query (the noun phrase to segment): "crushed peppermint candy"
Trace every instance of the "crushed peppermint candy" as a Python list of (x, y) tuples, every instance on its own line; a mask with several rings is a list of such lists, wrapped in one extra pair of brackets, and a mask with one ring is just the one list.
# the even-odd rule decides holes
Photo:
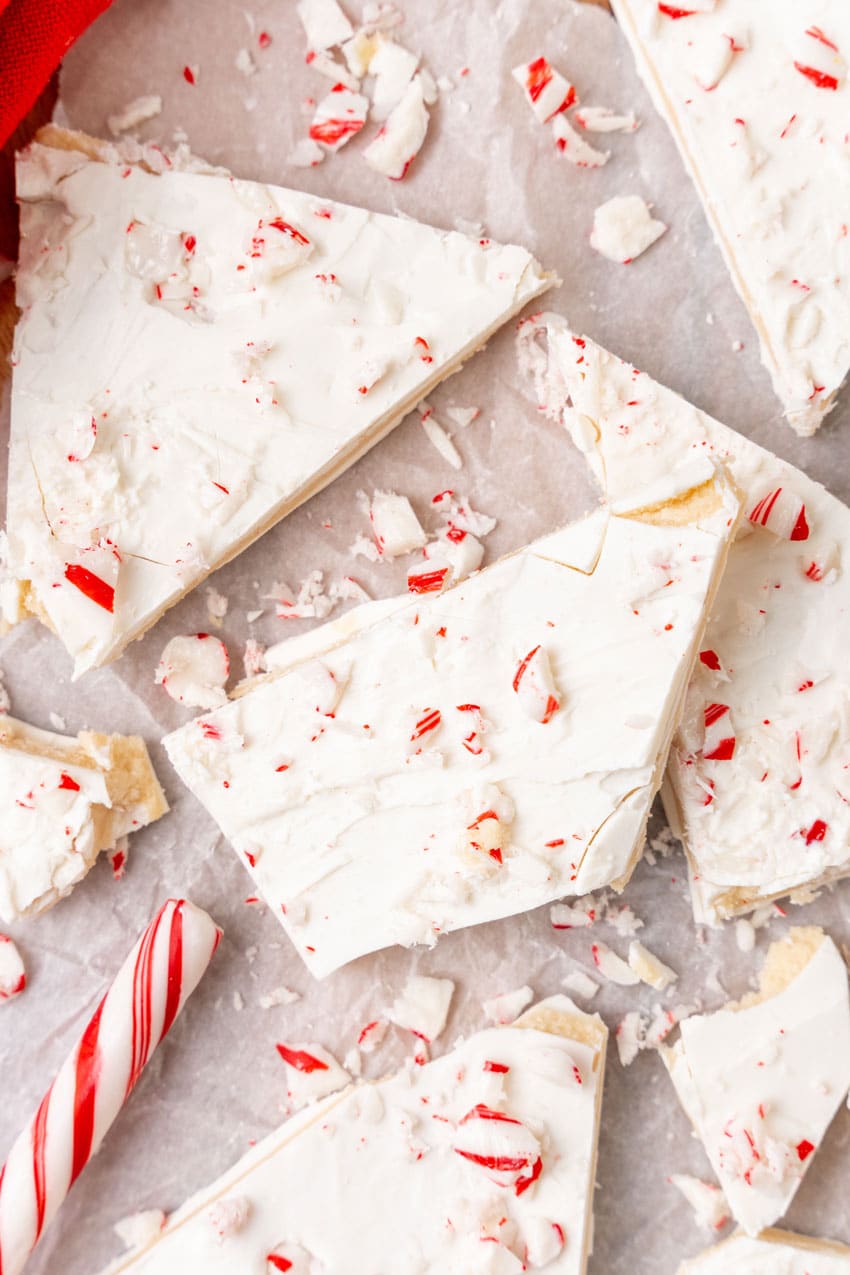
[(228, 610), (229, 602), (228, 598), (220, 593), (214, 587), (208, 587), (206, 591), (207, 615), (210, 623), (216, 627), (221, 627)]
[(122, 110), (107, 117), (107, 125), (111, 134), (117, 136), (134, 129), (160, 114), (162, 110), (162, 98), (158, 95), (142, 95), (129, 102)]
[(408, 498), (389, 491), (375, 491), (368, 505), (368, 512), (379, 556), (390, 559), (424, 547), (428, 539), (416, 515)]
[(562, 985), (567, 991), (584, 999), (592, 999), (599, 990), (599, 985), (587, 974), (582, 970), (576, 969), (567, 974), (562, 981)]
[(249, 1219), (251, 1211), (250, 1201), (245, 1197), (236, 1196), (219, 1199), (207, 1210), (207, 1219), (219, 1244), (239, 1233), (245, 1226)]
[(610, 157), (610, 152), (598, 150), (590, 145), (572, 126), (563, 114), (558, 114), (550, 121), (556, 148), (571, 163), (580, 168), (597, 168), (605, 165)]
[(309, 50), (320, 51), (348, 40), (355, 33), (352, 25), (336, 0), (298, 0), (296, 9), (305, 32)]
[(520, 659), (513, 677), (512, 685), (524, 712), (533, 720), (542, 724), (547, 724), (562, 706), (562, 697), (558, 691), (545, 648), (539, 643)]
[(461, 1119), (456, 1130), (453, 1148), (456, 1154), (481, 1168), (496, 1185), (513, 1189), (517, 1195), (523, 1194), (542, 1173), (541, 1147), (537, 1137), (522, 1122), (505, 1112), (479, 1103)]
[(645, 251), (665, 233), (667, 227), (665, 223), (652, 218), (649, 208), (642, 198), (636, 195), (614, 197), (596, 208), (590, 240), (591, 247), (611, 261), (628, 264)]
[(502, 993), (483, 1002), (482, 1008), (487, 1019), (496, 1025), (502, 1026), (512, 1024), (534, 999), (534, 994), (531, 988), (526, 985), (512, 991)]
[(151, 1209), (142, 1211), (126, 1216), (114, 1224), (113, 1229), (127, 1250), (134, 1250), (147, 1245), (162, 1231), (166, 1222), (166, 1215), (161, 1209)]
[(9, 1001), (17, 997), (26, 989), (26, 975), (24, 963), (16, 944), (10, 937), (0, 934), (0, 1003)]
[(577, 100), (575, 87), (553, 67), (545, 57), (539, 56), (528, 63), (517, 66), (512, 71), (513, 78), (519, 84), (532, 111), (539, 122), (545, 124), (555, 116), (571, 107)]
[(455, 469), (460, 469), (463, 464), (462, 459), (446, 429), (437, 421), (429, 404), (423, 401), (419, 406), (418, 410), (422, 427), (429, 440), (444, 459)]
[(309, 130), (309, 139), (333, 153), (342, 148), (364, 127), (368, 115), (369, 103), (366, 97), (348, 88), (343, 83), (337, 83), (326, 96), (318, 102)]
[(270, 593), (263, 595), (276, 601), (276, 617), (286, 620), (299, 619), (325, 619), (332, 609), (335, 601), (325, 593), (323, 572), (315, 570), (306, 577), (296, 593), (286, 583), (276, 582), (272, 585)]
[(591, 132), (635, 132), (639, 125), (634, 112), (618, 113), (609, 108), (601, 107), (584, 106), (578, 108), (574, 113), (574, 117), (582, 128)]
[(401, 100), (418, 69), (419, 57), (389, 37), (379, 36), (375, 42), (375, 48), (369, 60), (368, 73), (376, 78), (372, 94), (371, 117), (378, 121), (384, 121)]
[(379, 132), (363, 152), (363, 158), (373, 170), (393, 180), (403, 180), (422, 146), (428, 130), (429, 120), (424, 82), (420, 72), (411, 81), (402, 97), (390, 113)]
[(230, 672), (229, 656), (223, 643), (217, 638), (205, 633), (192, 635), (180, 635), (171, 639), (164, 649), (155, 673), (155, 683), (162, 686), (172, 699), (187, 706), (211, 709), (219, 707), (228, 701), (224, 688)]
[(628, 962), (629, 966), (641, 981), (658, 990), (664, 990), (677, 980), (678, 976), (674, 970), (661, 961), (647, 948), (637, 940), (633, 940), (630, 945), (628, 955)]
[(287, 1097), (290, 1111), (295, 1111), (344, 1087), (350, 1080), (350, 1076), (329, 1051), (317, 1044), (296, 1044), (278, 1043), (275, 1048), (286, 1066), (287, 1084)]
[(730, 1215), (728, 1206), (721, 1188), (715, 1184), (707, 1182), (686, 1174), (672, 1174), (668, 1180), (682, 1195), (692, 1208), (695, 1220), (700, 1227), (710, 1231), (721, 1230), (729, 1220)]
[(591, 945), (591, 954), (595, 964), (606, 979), (622, 986), (636, 986), (640, 981), (639, 976), (629, 965), (604, 943), (598, 940)]
[(281, 1006), (287, 1006), (299, 1001), (301, 997), (298, 992), (281, 985), (270, 992), (259, 996), (257, 1002), (258, 1006), (265, 1010)]
[(389, 1011), (390, 1020), (429, 1044), (441, 1034), (445, 1026), (455, 986), (453, 980), (417, 975), (409, 977), (401, 994), (393, 1003)]

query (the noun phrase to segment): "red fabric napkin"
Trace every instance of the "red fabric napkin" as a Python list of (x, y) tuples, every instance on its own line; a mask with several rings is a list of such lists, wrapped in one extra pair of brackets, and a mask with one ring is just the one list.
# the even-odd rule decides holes
[(0, 146), (4, 143), (35, 102), (64, 55), (77, 38), (96, 17), (109, 6), (109, 0), (0, 0)]
[(90, 23), (109, 6), (111, 0), (0, 0), (0, 157), (0, 257), (12, 260), (17, 256), (17, 211), (14, 200), (13, 148), (28, 143), (37, 125), (47, 118), (50, 102), (43, 105), (38, 118), (28, 123), (13, 137), (15, 131), (35, 105), (65, 53)]

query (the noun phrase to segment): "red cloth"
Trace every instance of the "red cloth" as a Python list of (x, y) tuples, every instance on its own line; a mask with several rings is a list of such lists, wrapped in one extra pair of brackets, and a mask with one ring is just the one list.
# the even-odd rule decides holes
[(0, 146), (4, 143), (32, 107), (62, 58), (77, 38), (95, 18), (109, 6), (109, 0), (0, 0)]

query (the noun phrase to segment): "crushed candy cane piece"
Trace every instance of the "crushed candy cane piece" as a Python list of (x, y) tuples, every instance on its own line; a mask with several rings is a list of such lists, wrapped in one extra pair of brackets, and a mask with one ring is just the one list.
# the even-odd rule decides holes
[(436, 449), (453, 468), (460, 469), (463, 463), (462, 459), (445, 428), (434, 418), (433, 409), (423, 401), (418, 408), (421, 424), (427, 436)]
[(353, 34), (353, 27), (336, 0), (298, 0), (296, 9), (306, 35), (308, 48), (315, 51), (321, 51), (348, 40)]
[(375, 491), (368, 506), (376, 546), (381, 557), (391, 559), (424, 547), (427, 541), (427, 537), (407, 497), (388, 491)]
[(219, 1244), (239, 1233), (245, 1226), (249, 1218), (251, 1210), (250, 1201), (245, 1197), (228, 1197), (216, 1201), (207, 1212), (207, 1217)]
[(326, 153), (320, 145), (308, 137), (298, 141), (289, 156), (287, 162), (294, 167), (306, 168), (315, 166), (323, 162)]
[(160, 114), (162, 110), (162, 98), (158, 95), (143, 95), (134, 99), (120, 111), (107, 117), (107, 123), (110, 133), (114, 136), (118, 136), (135, 128)]
[(266, 1275), (311, 1275), (318, 1270), (309, 1253), (296, 1243), (287, 1242), (279, 1244), (266, 1254)]
[(667, 229), (665, 223), (652, 218), (648, 207), (640, 195), (616, 196), (596, 208), (590, 240), (591, 246), (602, 255), (615, 262), (627, 264), (647, 250)]
[(756, 930), (751, 920), (747, 918), (738, 918), (735, 922), (735, 935), (738, 948), (741, 952), (748, 953), (754, 951), (756, 940)]
[(574, 117), (584, 130), (594, 132), (634, 132), (638, 127), (638, 122), (633, 112), (618, 113), (609, 108), (601, 107), (584, 106), (577, 109), (574, 113)]
[(334, 602), (323, 590), (323, 573), (317, 570), (310, 573), (301, 584), (296, 596), (286, 584), (275, 582), (271, 593), (265, 596), (276, 599), (276, 614), (278, 618), (287, 620), (311, 618), (324, 619), (333, 610)]
[(191, 635), (182, 635), (172, 638), (163, 650), (154, 678), (156, 684), (161, 685), (172, 699), (187, 706), (209, 709), (219, 707), (228, 701), (224, 688), (231, 670), (227, 650), (220, 639), (205, 633)]
[(257, 1003), (261, 1009), (267, 1009), (289, 1005), (298, 1002), (301, 998), (300, 994), (282, 985), (259, 997)]
[(786, 487), (780, 487), (772, 490), (756, 500), (747, 515), (749, 521), (766, 529), (778, 537), (792, 541), (801, 541), (809, 539), (810, 529), (807, 521), (805, 505), (791, 489)]
[(599, 986), (591, 977), (581, 970), (573, 970), (564, 977), (562, 984), (567, 991), (584, 999), (592, 999), (599, 990)]
[(369, 103), (366, 97), (348, 88), (343, 83), (337, 83), (326, 96), (318, 102), (309, 130), (309, 139), (335, 153), (364, 127), (368, 113)]
[(286, 1066), (287, 1084), (287, 1096), (290, 1110), (295, 1111), (344, 1087), (351, 1080), (349, 1075), (330, 1052), (318, 1044), (301, 1044), (293, 1045), (278, 1043), (275, 1048)]
[(234, 67), (244, 76), (249, 77), (256, 73), (257, 69), (257, 65), (250, 51), (246, 48), (242, 47), (238, 51), (234, 60)]
[(653, 953), (637, 940), (633, 940), (630, 945), (628, 955), (628, 965), (638, 976), (641, 981), (658, 990), (663, 990), (676, 981), (678, 977), (675, 971), (657, 958)]
[(352, 576), (344, 576), (338, 581), (332, 581), (329, 590), (329, 595), (334, 602), (345, 601), (353, 601), (357, 603), (366, 602), (372, 600), (370, 595)]
[(836, 92), (846, 80), (847, 63), (832, 38), (819, 27), (812, 25), (800, 33), (795, 51), (796, 55), (793, 59), (794, 68), (816, 88)]
[(355, 94), (360, 88), (360, 79), (352, 74), (347, 67), (338, 61), (332, 54), (322, 51), (309, 51), (305, 60), (311, 69), (331, 80), (335, 85), (341, 85)]
[(523, 90), (527, 101), (537, 119), (542, 123), (546, 123), (559, 113), (569, 109), (577, 100), (575, 88), (566, 78), (553, 68), (545, 57), (541, 56), (528, 63), (517, 66), (512, 71), (512, 76)]
[(365, 1024), (358, 1036), (357, 1047), (363, 1053), (372, 1053), (384, 1041), (389, 1025), (386, 1019), (376, 1019)]
[(592, 895), (576, 900), (572, 905), (561, 902), (553, 904), (550, 908), (550, 922), (553, 928), (558, 929), (585, 928), (591, 926), (599, 917)]
[(372, 95), (371, 117), (383, 122), (402, 98), (418, 68), (419, 57), (390, 38), (380, 37), (369, 62), (369, 74), (376, 77)]
[(363, 152), (363, 157), (371, 168), (393, 180), (402, 180), (422, 147), (427, 133), (429, 118), (422, 78), (418, 73), (407, 87), (403, 96), (390, 113), (379, 132)]
[(445, 413), (456, 427), (465, 428), (481, 415), (481, 409), (477, 407), (468, 407), (448, 406)]
[(640, 978), (630, 966), (602, 941), (597, 941), (591, 945), (591, 952), (594, 962), (604, 977), (610, 981), (622, 986), (633, 986), (639, 984)]
[(500, 994), (483, 1002), (483, 1011), (488, 1020), (497, 1025), (502, 1026), (512, 1024), (534, 999), (534, 994), (531, 988), (526, 985), (513, 991)]
[(559, 114), (550, 120), (556, 147), (571, 163), (578, 167), (587, 168), (597, 168), (603, 166), (611, 156), (609, 152), (599, 150), (589, 145), (571, 125), (563, 114)]
[(114, 1223), (113, 1230), (127, 1250), (133, 1250), (146, 1245), (154, 1239), (164, 1227), (166, 1222), (166, 1215), (160, 1208), (141, 1211), (127, 1216)]
[(619, 1060), (622, 1066), (630, 1066), (645, 1046), (645, 1035), (647, 1020), (639, 1011), (629, 1011), (620, 1021), (616, 1027), (615, 1036)]
[(717, 703), (708, 703), (704, 709), (704, 724), (705, 730), (703, 750), (703, 760), (730, 761), (734, 755), (736, 744), (736, 739), (728, 705)]
[(453, 1148), (458, 1155), (482, 1168), (495, 1183), (503, 1187), (513, 1187), (518, 1196), (538, 1178), (542, 1169), (541, 1148), (538, 1139), (522, 1122), (506, 1113), (479, 1103), (460, 1120), (455, 1136)]
[(428, 543), (423, 551), (424, 563), (421, 568), (411, 568), (408, 578), (408, 588), (412, 591), (422, 591), (411, 587), (411, 580), (417, 581), (424, 572), (425, 575), (439, 573), (446, 584), (455, 584), (464, 579), (480, 566), (484, 555), (483, 545), (472, 535), (464, 534), (462, 539), (454, 539), (441, 532), (436, 538)]
[(210, 587), (206, 589), (207, 610), (208, 620), (217, 627), (220, 627), (227, 613), (229, 604), (228, 598), (223, 595), (214, 588)]
[(729, 1210), (723, 1192), (719, 1186), (685, 1174), (672, 1174), (669, 1179), (670, 1183), (679, 1191), (692, 1208), (696, 1222), (705, 1230), (721, 1230), (729, 1220)]
[(361, 80), (369, 74), (372, 60), (381, 42), (381, 37), (361, 27), (352, 37), (341, 45), (341, 50), (349, 70), (356, 77)]
[(566, 1243), (566, 1235), (564, 1226), (545, 1217), (537, 1216), (530, 1216), (523, 1223), (522, 1232), (525, 1248), (526, 1261), (534, 1270), (548, 1266), (558, 1258)]
[(542, 645), (537, 645), (520, 660), (514, 675), (512, 685), (524, 712), (533, 720), (545, 725), (563, 705), (550, 667), (548, 656)]
[(0, 1002), (10, 1001), (22, 993), (26, 986), (26, 975), (24, 963), (16, 944), (10, 937), (0, 934)]
[(444, 1029), (454, 991), (455, 983), (451, 980), (418, 975), (409, 977), (401, 994), (393, 1003), (389, 1011), (389, 1018), (399, 1026), (411, 1032), (421, 1040), (429, 1044), (439, 1036)]
[(256, 677), (267, 670), (265, 655), (266, 648), (255, 639), (249, 637), (246, 641), (243, 656), (243, 664), (246, 678)]

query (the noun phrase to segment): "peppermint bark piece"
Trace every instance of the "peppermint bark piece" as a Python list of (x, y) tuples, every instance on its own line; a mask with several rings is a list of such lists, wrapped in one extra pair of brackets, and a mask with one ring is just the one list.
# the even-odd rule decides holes
[(768, 5), (754, 5), (747, 0), (670, 4), (649, 0), (612, 0), (612, 7), (633, 50), (641, 77), (673, 134), (736, 286), (759, 336), (762, 357), (790, 425), (801, 435), (813, 434), (833, 405), (850, 366), (850, 246), (846, 212), (850, 195), (850, 166), (847, 159), (847, 121), (850, 104), (846, 57), (850, 56), (850, 8), (837, 0), (822, 3), (781, 0)]
[(22, 312), (16, 336), (8, 506), (9, 564), (18, 589), (6, 605), (7, 622), (34, 612), (57, 632), (74, 658), (76, 675), (114, 658), (180, 597), (347, 468), (526, 303), (553, 283), (527, 252), (273, 186), (238, 180), (219, 170), (170, 166), (151, 172), (152, 152), (132, 164), (106, 143), (50, 127), (17, 160), (23, 234), (16, 295)]
[(846, 711), (850, 680), (845, 652), (850, 642), (850, 509), (803, 473), (702, 412), (585, 337), (573, 334), (562, 317), (553, 315), (527, 327), (526, 353), (536, 356), (541, 329), (546, 330), (550, 356), (538, 364), (539, 398), (563, 421), (585, 453), (613, 507), (700, 455), (724, 465), (743, 496), (745, 513), (731, 551), (674, 742), (662, 792), (668, 816), (688, 855), (695, 917), (707, 922), (751, 910), (761, 903), (847, 875), (850, 868), (850, 726)]
[[(384, 1275), (389, 1261), (394, 1275), (417, 1275), (426, 1268), (467, 1275), (507, 1275), (541, 1267), (555, 1275), (583, 1275), (591, 1239), (593, 1187), (607, 1032), (600, 1018), (585, 1014), (564, 996), (556, 996), (529, 1010), (516, 1024), (475, 1034), (440, 1059), (377, 1083), (364, 1083), (328, 1097), (282, 1125), (210, 1187), (191, 1198), (147, 1247), (112, 1264), (108, 1275), (172, 1275), (192, 1269), (218, 1275), (287, 1271), (295, 1275), (342, 1275), (351, 1270), (352, 1235), (357, 1237), (357, 1275)], [(223, 1236), (215, 1221), (225, 1215), (238, 1220)]]
[(603, 509), (534, 543), (440, 594), (372, 602), (271, 652), (272, 673), (252, 684), (243, 696), (166, 737), (165, 746), (179, 774), (219, 824), (311, 970), (320, 977), (360, 955), (394, 944), (434, 943), (443, 932), (526, 911), (559, 898), (611, 885), (622, 890), (642, 849), (644, 830), (738, 513), (738, 499), (710, 461), (701, 460), (674, 476), (664, 498), (647, 489), (617, 513)]
[(691, 1016), (681, 1023), (679, 1041), (661, 1052), (679, 1098), (703, 1145), (736, 1220), (753, 1237), (785, 1214), (832, 1119), (850, 1087), (850, 1000), (846, 966), (834, 943), (817, 927), (798, 927), (770, 947), (760, 977), (760, 990), (715, 1013)]
[(120, 839), (161, 817), (169, 809), (142, 739), (84, 731), (75, 738), (44, 731), (7, 716), (0, 716), (0, 918), (6, 923), (47, 910), (85, 877), (101, 851), (114, 849)]
[(847, 1275), (850, 1270), (850, 1248), (842, 1244), (778, 1230), (769, 1229), (755, 1239), (739, 1233), (680, 1265), (678, 1275), (768, 1275), (784, 1275)]

